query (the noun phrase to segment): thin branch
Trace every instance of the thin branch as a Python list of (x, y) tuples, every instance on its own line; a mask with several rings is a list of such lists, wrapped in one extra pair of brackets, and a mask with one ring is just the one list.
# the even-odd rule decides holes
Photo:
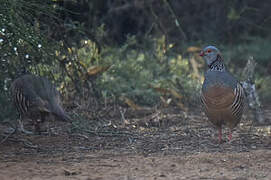
[(175, 12), (172, 6), (169, 1), (170, 0), (164, 0), (164, 2), (167, 6), (172, 15), (175, 20), (175, 23), (178, 29), (182, 35), (185, 40), (187, 40), (187, 37), (182, 28), (181, 25), (180, 21)]
[(16, 130), (15, 128), (12, 132), (5, 136), (5, 137), (0, 143), (0, 145), (4, 143), (8, 138), (16, 132)]

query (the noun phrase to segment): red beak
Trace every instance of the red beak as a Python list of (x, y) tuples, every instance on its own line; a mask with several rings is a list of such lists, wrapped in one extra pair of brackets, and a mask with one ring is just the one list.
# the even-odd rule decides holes
[(199, 55), (202, 56), (204, 56), (204, 54), (205, 56), (204, 51), (201, 51)]

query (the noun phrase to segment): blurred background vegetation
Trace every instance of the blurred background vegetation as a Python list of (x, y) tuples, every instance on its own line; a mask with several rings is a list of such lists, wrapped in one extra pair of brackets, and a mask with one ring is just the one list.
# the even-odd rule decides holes
[(216, 45), (221, 51), (230, 71), (235, 73), (239, 78), (249, 56), (253, 56), (257, 63), (255, 78), (256, 85), (262, 102), (266, 104), (271, 101), (271, 65), (270, 61), (271, 53), (270, 49), (271, 45), (271, 3), (267, 0), (258, 1), (252, 0), (194, 0), (190, 1), (184, 0), (0, 0), (0, 58), (1, 63), (0, 80), (0, 121), (16, 118), (10, 102), (9, 87), (12, 80), (24, 73), (29, 72), (47, 77), (55, 83), (63, 96), (65, 107), (77, 114), (90, 118), (97, 117), (97, 112), (108, 107), (122, 106), (140, 110), (144, 107), (161, 107), (176, 106), (183, 110), (188, 110), (192, 107), (197, 107), (199, 103), (198, 96), (205, 70), (203, 60), (197, 55), (201, 47), (211, 44)]

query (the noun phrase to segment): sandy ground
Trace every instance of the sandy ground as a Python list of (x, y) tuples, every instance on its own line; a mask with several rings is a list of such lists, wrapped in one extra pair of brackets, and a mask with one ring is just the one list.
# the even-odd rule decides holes
[(87, 153), (79, 155), (68, 154), (52, 158), (28, 158), (17, 160), (17, 162), (0, 162), (0, 179), (69, 179), (92, 180), (112, 179), (121, 180), (148, 179), (152, 180), (165, 179), (195, 179), (238, 180), (262, 179), (271, 180), (271, 151), (263, 150), (256, 150), (251, 152), (241, 153), (201, 153), (190, 155), (166, 155), (162, 153), (148, 156), (127, 154), (116, 154), (108, 152)]
[[(204, 120), (201, 115), (187, 114), (181, 116), (170, 112), (163, 115), (159, 120), (159, 127), (153, 127), (149, 125), (151, 123), (141, 123), (142, 119), (131, 119), (127, 126), (132, 127), (138, 126), (133, 129), (115, 129), (114, 133), (108, 134), (108, 129), (99, 133), (93, 134), (64, 132), (57, 135), (33, 135), (29, 136), (17, 134), (11, 136), (4, 143), (0, 144), (0, 180), (43, 179), (53, 179), (57, 180), (66, 179), (95, 180), (139, 180), (144, 179), (149, 180), (172, 179), (176, 180), (180, 179), (199, 180), (197, 179), (212, 180), (271, 180), (271, 139), (269, 126), (255, 127), (243, 121), (235, 131), (231, 142), (226, 142), (226, 135), (224, 134), (225, 143), (221, 144), (217, 143), (216, 131)], [(180, 119), (184, 117), (190, 122), (184, 121), (183, 124), (173, 123), (176, 119)], [(163, 123), (163, 118), (167, 120), (170, 119), (171, 123)], [(153, 116), (149, 119), (153, 120)]]

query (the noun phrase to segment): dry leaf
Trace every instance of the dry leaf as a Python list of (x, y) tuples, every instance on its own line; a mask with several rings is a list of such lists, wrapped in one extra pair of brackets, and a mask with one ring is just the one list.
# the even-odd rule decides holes
[(169, 90), (165, 88), (157, 87), (155, 87), (151, 85), (149, 85), (149, 87), (160, 93), (167, 94), (165, 93), (169, 93)]
[(127, 98), (128, 97), (121, 96), (120, 99), (122, 100), (130, 107), (134, 110), (141, 110), (142, 108), (134, 103), (131, 99)]
[(171, 95), (174, 95), (172, 96), (178, 99), (182, 99), (182, 95), (181, 95), (176, 91), (173, 89), (168, 90), (170, 91)]
[(91, 66), (93, 67), (89, 67), (87, 71), (88, 75), (90, 76), (94, 76), (102, 73), (106, 71), (111, 67), (109, 66)]
[(68, 53), (71, 54), (72, 54), (72, 49), (70, 48), (66, 48), (68, 49)]
[(86, 70), (87, 66), (83, 61), (79, 61), (80, 65), (82, 65)]
[(191, 46), (187, 48), (187, 52), (191, 53), (195, 53), (201, 51), (201, 48), (199, 47), (193, 46)]

